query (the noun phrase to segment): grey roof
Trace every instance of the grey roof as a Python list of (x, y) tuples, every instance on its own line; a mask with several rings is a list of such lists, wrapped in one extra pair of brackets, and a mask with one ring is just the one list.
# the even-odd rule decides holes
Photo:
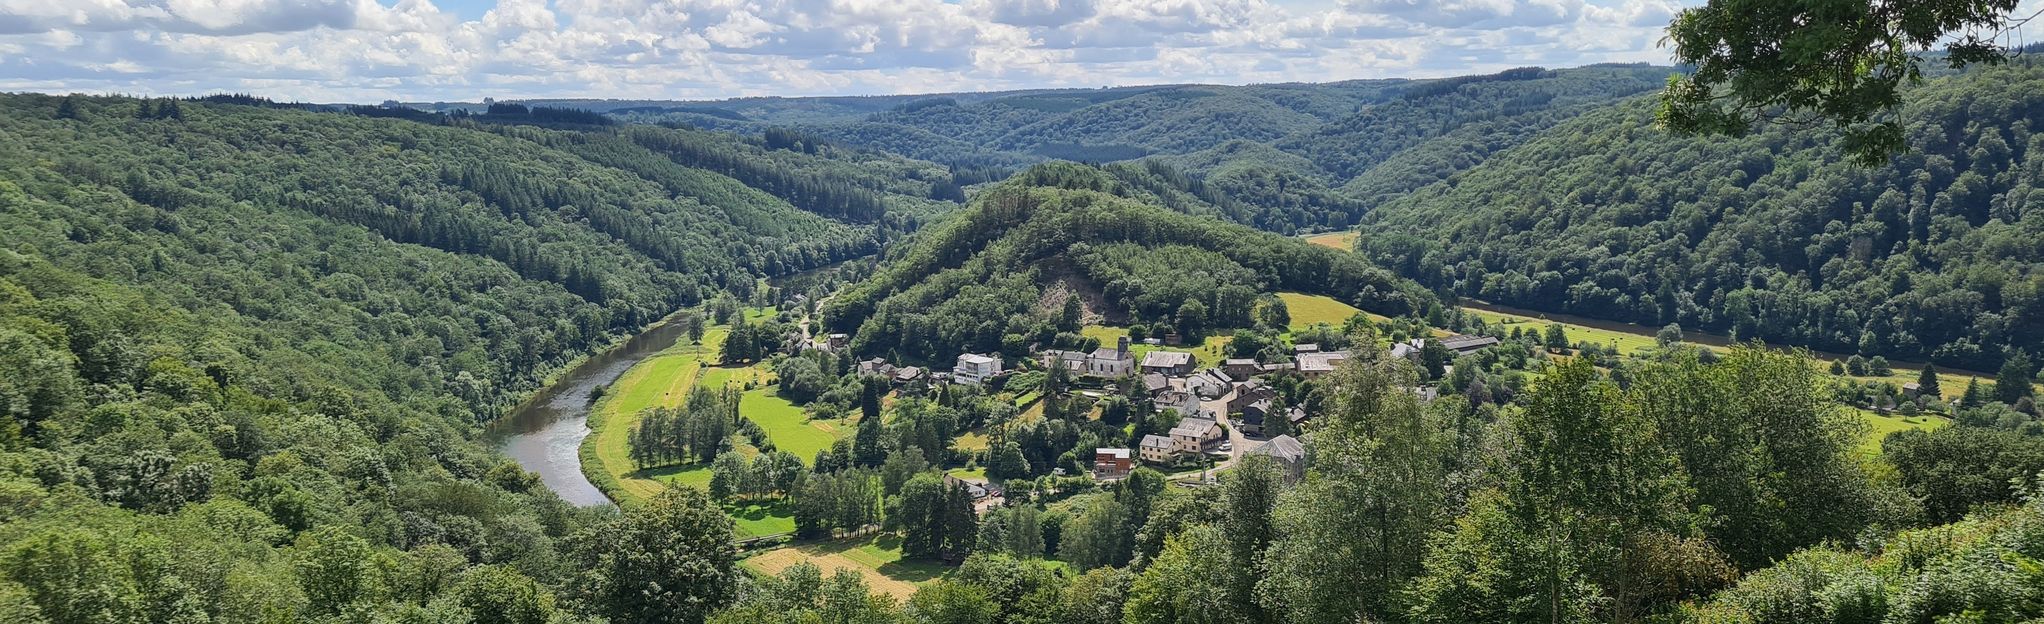
[(1128, 356), (1126, 352), (1110, 347), (1101, 347), (1091, 352), (1090, 358), (1098, 360), (1115, 360), (1127, 357), (1132, 359), (1132, 356)]
[(1304, 353), (1298, 355), (1298, 367), (1302, 372), (1311, 371), (1323, 372), (1331, 371), (1342, 361), (1347, 359), (1350, 355), (1345, 351), (1334, 351), (1330, 352)]
[(1187, 417), (1182, 419), (1171, 431), (1171, 435), (1186, 435), (1196, 437), (1204, 437), (1209, 430), (1219, 425), (1212, 419)]
[(1441, 344), (1449, 349), (1459, 351), (1465, 351), (1477, 349), (1499, 344), (1499, 339), (1490, 336), (1472, 335), (1459, 335), (1439, 340)]
[(1305, 457), (1305, 450), (1302, 444), (1295, 438), (1289, 435), (1283, 435), (1272, 439), (1265, 443), (1249, 451), (1249, 454), (1264, 455), (1290, 462), (1296, 462), (1303, 461)]
[(1152, 434), (1144, 436), (1140, 442), (1140, 446), (1144, 448), (1170, 448), (1172, 444), (1170, 439), (1164, 436)]
[(1147, 367), (1178, 367), (1188, 365), (1191, 361), (1191, 354), (1184, 352), (1162, 351), (1153, 351), (1145, 356), (1142, 366)]

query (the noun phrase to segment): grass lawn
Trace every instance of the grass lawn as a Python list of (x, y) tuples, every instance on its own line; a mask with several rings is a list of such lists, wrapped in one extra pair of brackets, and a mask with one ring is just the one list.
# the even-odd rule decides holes
[(1942, 416), (1926, 415), (1907, 417), (1897, 414), (1883, 414), (1865, 410), (1854, 410), (1870, 428), (1859, 449), (1863, 454), (1871, 456), (1880, 454), (1882, 440), (1892, 432), (1910, 429), (1933, 429), (1950, 424), (1950, 420)]
[(738, 537), (745, 538), (792, 533), (796, 527), (791, 504), (786, 500), (750, 504), (727, 502), (722, 504), (724, 511), (733, 519)]
[(970, 469), (962, 468), (956, 468), (945, 471), (948, 475), (962, 479), (983, 481), (987, 479), (984, 468), (974, 468)]
[(801, 543), (766, 551), (743, 560), (740, 564), (750, 570), (764, 574), (776, 574), (795, 564), (805, 561), (817, 566), (827, 576), (841, 569), (861, 574), (873, 590), (904, 600), (914, 593), (917, 586), (942, 576), (950, 568), (934, 562), (902, 561), (898, 536), (882, 535), (869, 537)]
[(825, 421), (809, 421), (801, 408), (774, 394), (774, 387), (763, 387), (744, 393), (740, 401), (740, 414), (758, 424), (767, 434), (777, 448), (793, 453), (807, 462), (811, 462), (818, 451), (828, 448), (840, 437), (849, 433), (849, 427), (840, 427)]
[(1325, 233), (1306, 237), (1305, 240), (1309, 243), (1346, 251), (1351, 251), (1355, 249), (1355, 244), (1359, 236), (1358, 232), (1352, 231)]

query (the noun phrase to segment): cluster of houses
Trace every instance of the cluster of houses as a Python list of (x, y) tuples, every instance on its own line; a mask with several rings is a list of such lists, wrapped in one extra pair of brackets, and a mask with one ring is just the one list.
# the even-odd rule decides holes
[[(1229, 428), (1259, 439), (1276, 419), (1283, 419), (1289, 431), (1302, 431), (1311, 416), (1301, 407), (1284, 405), (1265, 377), (1285, 371), (1313, 379), (1334, 372), (1351, 354), (1344, 350), (1322, 350), (1318, 344), (1295, 344), (1291, 362), (1263, 363), (1253, 359), (1226, 359), (1218, 365), (1200, 369), (1192, 353), (1153, 349), (1138, 359), (1125, 336), (1113, 346), (1086, 351), (1046, 350), (1036, 356), (1044, 368), (1060, 367), (1079, 375), (1114, 380), (1136, 377), (1154, 409), (1175, 411), (1182, 418), (1168, 433), (1146, 435), (1135, 448), (1098, 448), (1092, 466), (1095, 478), (1119, 479), (1141, 464), (1169, 465), (1208, 455), (1224, 461), (1238, 455), (1268, 455), (1296, 479), (1304, 473), (1305, 445), (1291, 435), (1280, 435), (1246, 449), (1233, 449)], [(949, 371), (935, 371), (913, 366), (896, 367), (879, 358), (858, 362), (859, 373), (891, 378), (895, 385), (914, 390), (936, 382), (980, 385), (1007, 372), (1000, 354), (961, 353)], [(1418, 359), (1432, 339), (1458, 356), (1499, 344), (1495, 337), (1458, 335), (1431, 339), (1412, 339), (1393, 344), (1392, 356)], [(844, 335), (834, 334), (825, 339), (826, 348), (843, 346)]]

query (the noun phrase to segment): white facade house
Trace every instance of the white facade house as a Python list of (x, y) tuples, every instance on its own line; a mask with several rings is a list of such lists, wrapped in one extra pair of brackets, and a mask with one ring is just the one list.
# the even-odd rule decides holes
[(952, 373), (952, 379), (958, 382), (977, 385), (982, 383), (988, 378), (1000, 375), (1002, 371), (1002, 361), (997, 354), (989, 355), (968, 353), (959, 355)]
[(1196, 454), (1204, 453), (1209, 446), (1220, 441), (1223, 437), (1223, 432), (1218, 423), (1212, 419), (1202, 418), (1185, 418), (1169, 432), (1175, 453)]
[(1171, 438), (1152, 434), (1144, 436), (1140, 442), (1138, 450), (1141, 460), (1147, 463), (1158, 464), (1165, 464), (1171, 462), (1175, 455), (1174, 447)]

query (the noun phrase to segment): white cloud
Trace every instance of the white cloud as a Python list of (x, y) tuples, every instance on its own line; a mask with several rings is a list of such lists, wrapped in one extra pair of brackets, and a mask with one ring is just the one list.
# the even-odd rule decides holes
[(1454, 75), (1536, 64), (1562, 66), (1607, 61), (1667, 61), (1667, 52), (1654, 47), (1661, 29), (1686, 0), (500, 0), (464, 20), (440, 0), (0, 0), (0, 89), (148, 93), (248, 92), (311, 101), (441, 100), (510, 97), (698, 98), (769, 94), (885, 93), (1171, 82), (1321, 81), (1373, 77)]

